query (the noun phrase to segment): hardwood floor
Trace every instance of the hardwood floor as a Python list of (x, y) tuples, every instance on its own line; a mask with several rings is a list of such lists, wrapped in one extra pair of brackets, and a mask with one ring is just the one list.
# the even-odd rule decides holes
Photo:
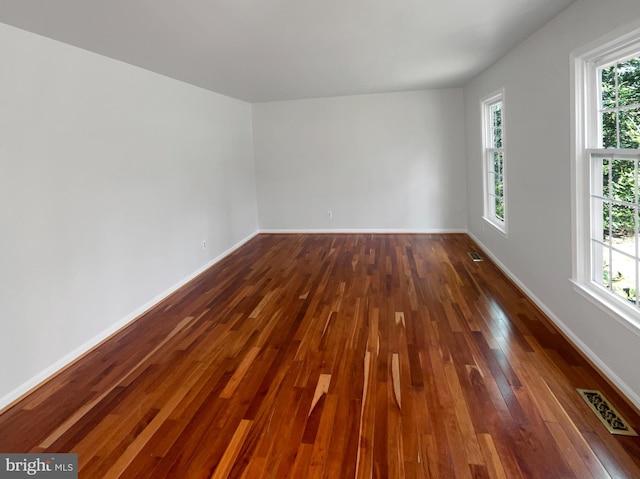
[(466, 253), (477, 248), (466, 235), (260, 235), (104, 344), (0, 415), (0, 452), (78, 452), (81, 478), (319, 477), (462, 478), (640, 478), (640, 439), (611, 435), (576, 392), (576, 388), (600, 389), (634, 428), (640, 430), (640, 418), (550, 324), (548, 320), (487, 260), (475, 264)]

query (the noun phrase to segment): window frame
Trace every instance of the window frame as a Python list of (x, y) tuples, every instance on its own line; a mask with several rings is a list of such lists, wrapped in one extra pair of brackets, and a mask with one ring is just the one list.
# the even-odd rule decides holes
[[(483, 158), (482, 163), (483, 185), (483, 220), (496, 229), (507, 238), (507, 217), (508, 213), (507, 200), (507, 169), (506, 152), (505, 89), (501, 88), (481, 100), (482, 128), (482, 152)], [(497, 216), (495, 210), (495, 195), (496, 183), (492, 167), (495, 153), (500, 153), (502, 157), (502, 187), (503, 219)], [(492, 106), (501, 104), (501, 147), (496, 147), (494, 143)]]
[(573, 127), (571, 132), (572, 246), (572, 282), (576, 291), (640, 337), (640, 310), (594, 280), (594, 259), (593, 240), (594, 208), (591, 203), (597, 192), (593, 193), (594, 178), (592, 174), (592, 164), (598, 157), (604, 154), (608, 156), (640, 155), (640, 149), (602, 148), (600, 108), (601, 83), (597, 76), (598, 70), (614, 63), (623, 61), (628, 58), (640, 56), (640, 22), (635, 22), (571, 53), (571, 123)]

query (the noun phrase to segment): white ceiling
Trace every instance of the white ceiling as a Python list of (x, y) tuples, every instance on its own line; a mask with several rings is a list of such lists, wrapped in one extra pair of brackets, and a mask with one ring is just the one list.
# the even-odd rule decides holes
[(233, 97), (252, 102), (461, 86), (569, 5), (573, 0), (172, 0), (0, 0), (0, 21)]

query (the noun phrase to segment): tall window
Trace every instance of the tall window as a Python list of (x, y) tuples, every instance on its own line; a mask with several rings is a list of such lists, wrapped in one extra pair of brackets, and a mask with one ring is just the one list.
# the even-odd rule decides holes
[(598, 47), (578, 58), (574, 67), (576, 92), (576, 230), (576, 255), (574, 267), (574, 280), (587, 292), (620, 316), (640, 327), (640, 183), (639, 178), (640, 156), (640, 32), (623, 38)]
[(505, 139), (504, 116), (504, 93), (501, 91), (482, 101), (483, 122), (484, 176), (484, 219), (501, 231), (506, 234), (506, 204), (505, 200), (506, 190), (505, 177), (506, 172), (505, 163), (505, 151), (504, 147)]

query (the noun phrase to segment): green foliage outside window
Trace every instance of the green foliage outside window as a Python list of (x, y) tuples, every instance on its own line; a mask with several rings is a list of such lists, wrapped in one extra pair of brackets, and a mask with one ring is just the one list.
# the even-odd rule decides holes
[[(640, 147), (640, 56), (602, 70), (602, 144), (604, 148), (636, 149)], [(609, 198), (634, 204), (638, 201), (638, 187), (636, 179), (636, 162), (612, 158), (603, 163), (603, 195)], [(627, 237), (635, 234), (636, 209), (611, 203), (603, 208), (604, 236)]]
[[(505, 217), (504, 212), (504, 160), (503, 153), (497, 151), (493, 153), (493, 169), (494, 191), (494, 213), (496, 218), (504, 221)], [(502, 133), (502, 103), (497, 103), (491, 107), (492, 138), (491, 139), (493, 148), (503, 148)]]
[[(635, 161), (619, 160), (604, 160), (603, 165), (603, 195), (609, 198), (634, 204), (636, 201), (634, 187), (636, 180)], [(636, 212), (635, 208), (612, 203), (605, 203), (603, 206), (603, 226), (605, 238), (611, 234), (615, 237), (625, 237), (632, 236), (635, 231), (635, 220)]]

